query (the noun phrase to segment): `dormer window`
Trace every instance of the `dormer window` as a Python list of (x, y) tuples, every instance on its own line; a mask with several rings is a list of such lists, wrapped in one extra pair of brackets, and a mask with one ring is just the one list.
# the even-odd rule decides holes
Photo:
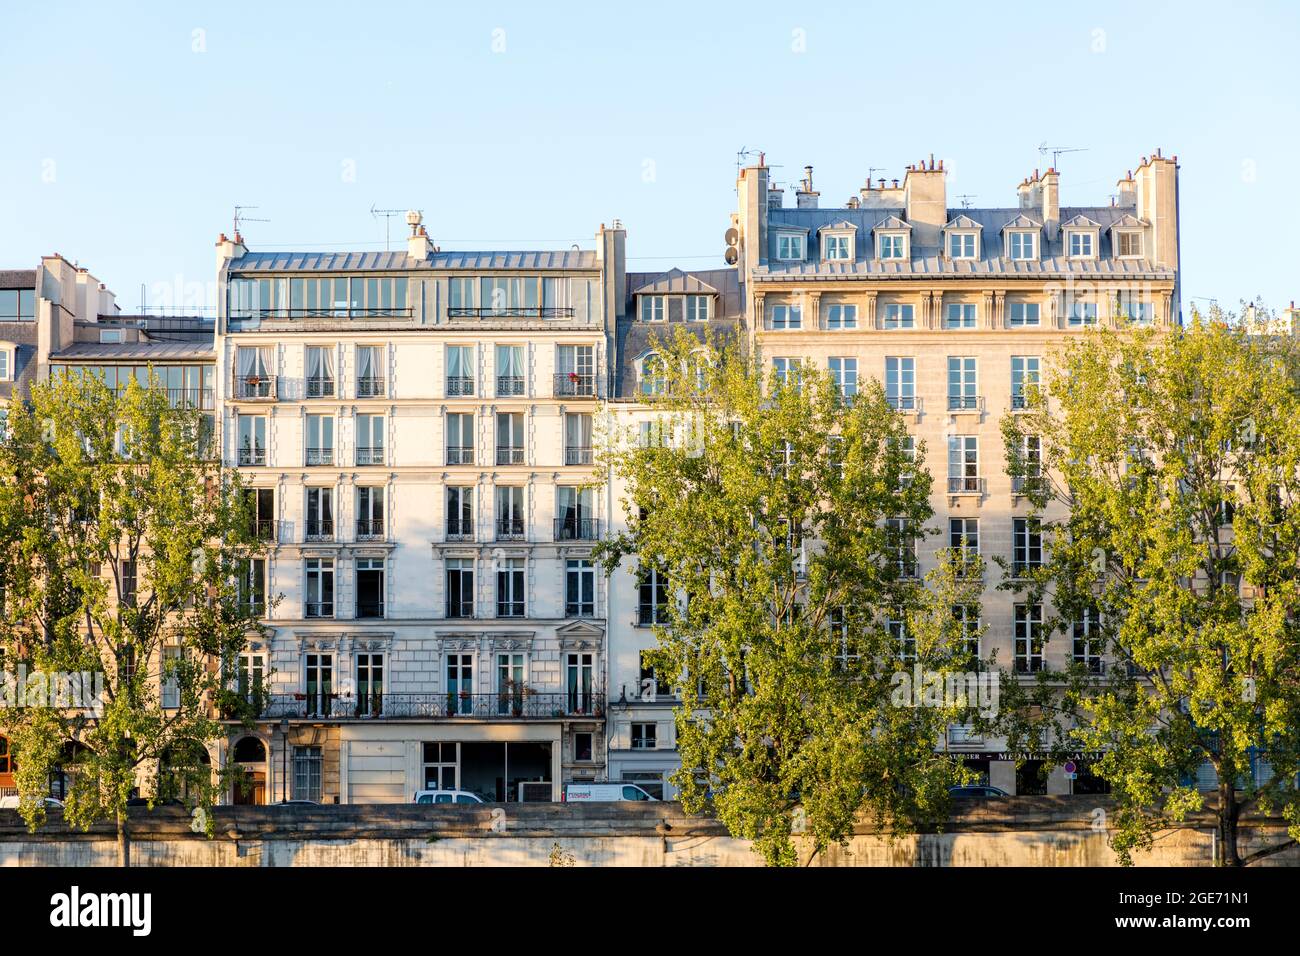
[(972, 233), (950, 233), (948, 237), (948, 255), (951, 260), (976, 259), (976, 235)]
[(642, 321), (651, 322), (657, 322), (664, 321), (666, 317), (665, 304), (665, 296), (643, 295), (640, 299), (640, 317)]
[(1115, 253), (1118, 258), (1141, 258), (1143, 254), (1142, 232), (1134, 230), (1128, 230), (1115, 233), (1116, 245)]
[(1012, 231), (1008, 233), (1009, 259), (1020, 261), (1029, 261), (1038, 259), (1036, 245), (1036, 233), (1028, 231)]
[(691, 322), (704, 322), (710, 319), (710, 296), (704, 295), (687, 295), (685, 299), (685, 305), (686, 321)]
[(777, 233), (776, 239), (777, 245), (777, 259), (789, 261), (800, 261), (806, 258), (805, 235), (793, 232)]
[(850, 246), (850, 237), (846, 235), (829, 235), (823, 238), (822, 256), (824, 260), (831, 260), (842, 261), (851, 259)]
[(1094, 258), (1096, 254), (1095, 247), (1095, 235), (1091, 232), (1076, 230), (1068, 233), (1068, 254), (1070, 258)]
[(856, 254), (855, 244), (856, 226), (847, 220), (842, 220), (820, 227), (818, 231), (822, 261), (837, 261), (841, 262), (852, 261)]
[(900, 260), (906, 258), (906, 236), (902, 234), (885, 234), (878, 237), (878, 258), (882, 260)]

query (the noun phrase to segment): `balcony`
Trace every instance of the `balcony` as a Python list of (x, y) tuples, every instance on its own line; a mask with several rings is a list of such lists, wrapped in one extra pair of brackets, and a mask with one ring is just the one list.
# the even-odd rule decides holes
[(334, 450), (331, 446), (327, 448), (308, 448), (306, 451), (306, 466), (331, 465), (334, 463)]
[(554, 397), (582, 397), (595, 398), (597, 394), (595, 375), (590, 373), (568, 372), (559, 372), (554, 375)]
[(521, 376), (498, 376), (496, 380), (496, 393), (498, 397), (518, 397), (525, 395), (525, 379)]
[(334, 617), (334, 606), (332, 601), (327, 602), (306, 602), (304, 605), (304, 617), (312, 619), (325, 619)]
[(973, 725), (965, 724), (954, 724), (947, 727), (947, 741), (950, 746), (964, 747), (968, 746), (975, 747), (981, 747), (984, 743), (984, 737), (974, 729)]
[(450, 397), (472, 397), (475, 393), (473, 377), (459, 376), (449, 376), (446, 381), (446, 394)]
[(1025, 495), (1033, 494), (1043, 489), (1043, 481), (1041, 476), (1036, 476), (1013, 477), (1012, 482), (1012, 490), (1014, 494)]
[(458, 541), (473, 540), (475, 533), (473, 520), (468, 518), (459, 518), (449, 517), (447, 522), (446, 541)]
[(447, 448), (446, 461), (448, 465), (470, 465), (474, 464), (474, 446), (470, 445), (449, 445)]
[(1011, 409), (1018, 411), (1027, 409), (1029, 406), (1028, 397), (1023, 393), (1012, 393), (1010, 401)]
[(950, 394), (948, 398), (948, 411), (969, 411), (976, 412), (980, 410), (981, 402), (979, 396), (957, 395)]
[(386, 396), (385, 378), (380, 377), (361, 377), (357, 379), (356, 392), (358, 398), (377, 398)]
[(1081, 667), (1086, 673), (1097, 675), (1104, 675), (1106, 672), (1106, 663), (1100, 656), (1075, 654), (1073, 658), (1074, 664)]
[(498, 600), (496, 615), (499, 618), (521, 618), (525, 616), (525, 606), (522, 600), (517, 601), (509, 600)]
[(235, 321), (269, 319), (286, 319), (291, 320), (321, 318), (343, 318), (356, 319), (379, 318), (411, 318), (414, 314), (413, 306), (387, 306), (367, 307), (340, 305), (334, 306), (302, 307), (266, 307), (242, 308), (231, 312), (230, 318)]
[(306, 540), (311, 541), (332, 541), (334, 537), (334, 523), (332, 519), (309, 519), (306, 523)]
[(1027, 656), (1018, 654), (1015, 658), (1014, 663), (1014, 672), (1020, 674), (1036, 673), (1045, 670), (1044, 661), (1041, 655), (1035, 655)]
[(246, 375), (242, 376), (236, 375), (233, 381), (233, 395), (236, 400), (246, 401), (255, 400), (275, 400), (277, 396), (277, 380), (276, 376)]
[(948, 478), (948, 493), (953, 495), (962, 494), (980, 494), (983, 490), (983, 479), (973, 476), (958, 476)]
[(306, 398), (322, 398), (333, 397), (335, 393), (334, 378), (316, 377), (307, 377), (306, 382)]
[(571, 318), (575, 315), (573, 307), (548, 307), (528, 306), (506, 307), (474, 307), (452, 306), (447, 309), (447, 318), (475, 318), (479, 319), (502, 318), (547, 319)]
[(495, 523), (496, 540), (523, 540), (525, 535), (523, 518), (498, 518)]
[(566, 446), (565, 451), (565, 465), (589, 465), (593, 463), (593, 449), (589, 446)]
[(525, 459), (525, 453), (524, 448), (515, 446), (498, 446), (496, 450), (496, 464), (500, 465), (523, 464)]
[(380, 465), (384, 464), (384, 447), (358, 446), (356, 450), (356, 463), (358, 466), (369, 465)]
[(370, 540), (381, 539), (385, 536), (384, 522), (383, 518), (373, 518), (365, 519), (357, 519), (356, 526), (356, 540)]
[(446, 617), (449, 619), (473, 619), (475, 616), (475, 605), (473, 600), (452, 598), (447, 600), (446, 609)]
[(253, 523), (253, 535), (258, 541), (276, 543), (280, 540), (281, 521), (271, 519), (256, 519)]
[(895, 395), (887, 397), (887, 401), (891, 408), (897, 411), (916, 411), (918, 408), (918, 401), (915, 395)]
[(358, 619), (382, 619), (384, 616), (384, 603), (381, 601), (358, 601), (355, 608), (355, 617)]
[(599, 519), (587, 518), (561, 518), (554, 521), (554, 537), (555, 541), (578, 540), (597, 540), (599, 536)]
[(521, 690), (517, 692), (463, 693), (424, 693), (410, 694), (372, 693), (356, 698), (329, 692), (263, 695), (261, 702), (259, 720), (329, 718), (334, 719), (378, 719), (391, 720), (414, 719), (550, 720), (577, 717), (604, 716), (605, 694), (592, 692), (535, 692)]
[(237, 463), (241, 466), (264, 466), (267, 462), (267, 453), (265, 447), (251, 447), (245, 446), (238, 449)]
[(668, 622), (668, 615), (666, 607), (661, 604), (638, 604), (637, 622), (638, 626), (651, 626), (657, 624), (664, 624)]

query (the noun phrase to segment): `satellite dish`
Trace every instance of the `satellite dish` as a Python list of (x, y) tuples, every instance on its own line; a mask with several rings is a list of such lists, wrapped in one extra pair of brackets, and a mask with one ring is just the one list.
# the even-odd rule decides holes
[(734, 246), (737, 244), (739, 236), (738, 230), (734, 227), (729, 227), (724, 235), (725, 241), (728, 246)]
[(729, 246), (724, 253), (724, 259), (727, 264), (734, 265), (738, 259), (738, 252), (735, 246)]

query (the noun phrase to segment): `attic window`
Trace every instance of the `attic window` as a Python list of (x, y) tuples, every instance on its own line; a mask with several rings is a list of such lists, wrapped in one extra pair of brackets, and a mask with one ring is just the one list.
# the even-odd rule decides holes
[(685, 305), (686, 321), (704, 322), (709, 320), (710, 297), (705, 295), (687, 295), (685, 299)]
[(782, 233), (777, 235), (777, 258), (781, 260), (803, 260), (805, 256), (805, 239), (803, 235), (795, 233)]
[(850, 236), (846, 234), (833, 234), (824, 236), (822, 240), (822, 256), (824, 260), (844, 261), (851, 259), (851, 247)]
[(976, 234), (972, 232), (950, 232), (948, 236), (948, 254), (950, 259), (976, 259)]
[(1009, 255), (1010, 259), (1023, 261), (1037, 259), (1035, 235), (1032, 231), (1021, 230), (1023, 231), (1009, 231), (1008, 236)]
[(123, 331), (119, 329), (110, 330), (106, 329), (99, 332), (99, 339), (101, 344), (121, 344), (123, 341)]
[(1120, 258), (1139, 258), (1143, 255), (1142, 242), (1142, 233), (1138, 231), (1121, 231), (1116, 234), (1116, 255)]
[(1070, 258), (1094, 258), (1096, 254), (1095, 236), (1091, 231), (1075, 230), (1068, 233), (1068, 254)]
[(883, 234), (878, 237), (878, 258), (882, 260), (897, 260), (906, 258), (906, 236), (900, 232), (892, 234)]
[(640, 299), (640, 317), (642, 321), (656, 322), (665, 320), (665, 300), (664, 296), (642, 295)]

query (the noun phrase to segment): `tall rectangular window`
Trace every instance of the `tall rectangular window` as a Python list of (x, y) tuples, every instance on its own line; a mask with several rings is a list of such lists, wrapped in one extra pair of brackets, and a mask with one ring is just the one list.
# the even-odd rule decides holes
[(977, 358), (973, 357), (948, 357), (948, 410), (974, 410), (978, 408)]
[(447, 486), (446, 491), (446, 540), (471, 540), (475, 535), (473, 506), (474, 490), (473, 486)]
[(1023, 409), (1027, 407), (1030, 391), (1039, 385), (1040, 358), (1036, 356), (1013, 356), (1011, 360), (1011, 382), (1012, 386), (1011, 405), (1013, 409)]
[(831, 357), (828, 361), (829, 370), (842, 398), (853, 398), (857, 393), (857, 358)]
[(265, 613), (266, 597), (266, 560), (262, 558), (250, 558), (243, 562), (240, 568), (237, 585), (237, 597), (242, 610), (253, 616), (260, 617)]
[(496, 658), (497, 670), (498, 715), (522, 715), (527, 696), (526, 677), (526, 656), (522, 653), (498, 653)]
[(380, 653), (357, 653), (356, 661), (357, 716), (378, 716), (382, 714), (382, 706), (384, 686), (384, 655)]
[(381, 465), (385, 463), (385, 416), (376, 414), (356, 415), (356, 465)]
[(1044, 648), (1045, 638), (1042, 606), (1038, 604), (1016, 604), (1014, 610), (1014, 670), (1019, 673), (1029, 673), (1041, 671), (1044, 665)]
[(376, 486), (359, 486), (356, 490), (356, 536), (358, 540), (381, 539), (385, 536), (384, 512), (385, 488)]
[(953, 554), (954, 561), (964, 574), (968, 569), (973, 569), (980, 552), (979, 531), (979, 520), (975, 518), (949, 518), (949, 547)]
[(293, 766), (294, 770), (293, 787), (293, 799), (310, 801), (320, 803), (322, 794), (321, 788), (322, 774), (322, 748), (318, 746), (293, 746)]
[(568, 653), (566, 657), (565, 673), (567, 696), (567, 713), (572, 714), (591, 714), (594, 708), (595, 671), (594, 667), (595, 655), (591, 653)]
[(497, 572), (497, 616), (503, 618), (516, 618), (525, 616), (525, 561), (521, 558), (507, 558), (502, 560)]
[(562, 345), (557, 347), (556, 360), (556, 373), (554, 393), (557, 397), (594, 397), (596, 393), (595, 359), (593, 345)]
[(525, 459), (524, 436), (524, 415), (520, 412), (499, 412), (496, 417), (496, 463), (500, 465), (523, 464)]
[(594, 563), (589, 559), (568, 559), (566, 563), (566, 617), (590, 618), (595, 616), (595, 574)]
[(381, 558), (357, 558), (356, 563), (356, 594), (355, 617), (360, 618), (385, 618), (385, 560)]
[(475, 614), (474, 575), (474, 559), (446, 559), (446, 617), (451, 618), (473, 618)]
[(667, 579), (656, 567), (640, 568), (638, 576), (639, 584), (638, 624), (645, 626), (666, 623), (668, 595), (667, 588)]
[(333, 654), (309, 653), (304, 656), (304, 691), (306, 703), (306, 715), (311, 717), (320, 716), (330, 716), (332, 709), (332, 701), (334, 696), (333, 675)]
[(885, 520), (885, 527), (892, 556), (892, 562), (895, 566), (900, 577), (913, 578), (918, 574), (916, 539), (916, 531), (912, 521), (905, 518), (890, 518)]
[(333, 540), (335, 533), (333, 507), (333, 487), (309, 487), (306, 492), (306, 540)]
[(334, 616), (334, 559), (311, 558), (305, 561), (306, 583), (304, 614), (305, 618), (330, 618)]
[(593, 419), (591, 415), (586, 413), (566, 413), (564, 417), (565, 431), (565, 465), (589, 465), (593, 463), (593, 448), (592, 439)]
[(912, 410), (916, 407), (915, 384), (915, 358), (909, 357), (887, 356), (885, 360), (886, 396), (890, 405), (897, 410)]
[(450, 345), (446, 347), (446, 394), (451, 397), (473, 396), (475, 392), (474, 383), (475, 378), (474, 365), (474, 346)]
[(521, 540), (525, 534), (524, 491), (522, 486), (500, 485), (495, 488), (496, 536), (498, 540)]
[(262, 415), (241, 415), (237, 419), (238, 464), (242, 466), (262, 466), (267, 464), (267, 417)]
[(965, 493), (976, 493), (980, 491), (978, 436), (968, 435), (958, 435), (948, 437), (948, 480), (950, 494)]
[(1013, 523), (1013, 573), (1019, 575), (1040, 567), (1042, 562), (1041, 524), (1038, 518), (1014, 518)]
[[(449, 714), (454, 715), (459, 714), (468, 715), (473, 713), (474, 675), (474, 658), (472, 654), (464, 653), (448, 654), (446, 660), (446, 685), (449, 707)], [(443, 748), (445, 756), (447, 747), (444, 743)]]
[(306, 418), (306, 462), (307, 466), (320, 465), (332, 465), (334, 461), (334, 417), (330, 415), (309, 414)]
[(516, 397), (525, 395), (524, 347), (520, 345), (497, 345), (496, 350), (496, 393), (498, 397)]
[(448, 413), (446, 419), (446, 461), (448, 465), (474, 464), (475, 427), (475, 415), (471, 413)]
[(1103, 669), (1102, 656), (1103, 644), (1100, 619), (1097, 609), (1093, 607), (1085, 607), (1077, 619), (1072, 622), (1073, 656), (1074, 661), (1090, 673), (1101, 673)]
[(334, 347), (308, 346), (306, 350), (306, 398), (321, 398), (335, 396), (334, 360)]
[(557, 490), (557, 513), (555, 535), (555, 540), (595, 540), (598, 535), (597, 520), (595, 516), (595, 506), (594, 489), (588, 487), (568, 486), (560, 486)]

